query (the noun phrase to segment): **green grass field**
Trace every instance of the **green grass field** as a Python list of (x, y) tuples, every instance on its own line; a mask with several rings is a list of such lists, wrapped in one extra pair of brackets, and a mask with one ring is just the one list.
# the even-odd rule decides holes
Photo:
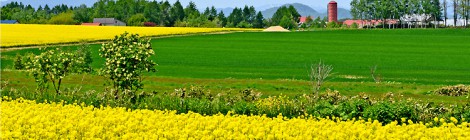
[[(158, 72), (150, 74), (144, 90), (171, 91), (175, 88), (191, 85), (203, 85), (215, 90), (222, 90), (234, 88), (255, 88), (267, 95), (308, 93), (310, 89), (308, 82), (308, 69), (311, 64), (321, 61), (334, 67), (333, 74), (324, 87), (338, 90), (348, 96), (362, 92), (380, 95), (389, 92), (400, 93), (412, 97), (424, 99), (443, 99), (449, 101), (462, 99), (455, 97), (428, 96), (423, 93), (444, 85), (465, 84), (470, 84), (470, 30), (450, 29), (438, 30), (428, 29), (426, 30), (343, 30), (279, 33), (253, 32), (206, 35), (153, 39), (152, 43), (156, 53), (155, 60), (158, 64)], [(9, 80), (17, 87), (25, 87), (34, 88), (33, 78), (27, 76), (24, 72), (10, 71), (4, 71), (13, 67), (13, 59), (17, 53), (22, 54), (29, 52), (39, 53), (39, 49), (25, 49), (15, 51), (1, 52), (1, 58), (2, 80)], [(98, 76), (85, 76), (91, 80), (84, 80), (90, 85), (85, 89), (102, 89), (104, 80)], [(97, 69), (103, 65), (104, 60), (99, 57), (98, 52), (100, 45), (92, 45), (94, 61), (93, 67)], [(379, 84), (374, 83), (371, 77), (369, 68), (377, 64), (377, 73), (383, 77), (383, 83)], [(74, 78), (70, 78), (68, 82), (80, 80), (81, 75)]]

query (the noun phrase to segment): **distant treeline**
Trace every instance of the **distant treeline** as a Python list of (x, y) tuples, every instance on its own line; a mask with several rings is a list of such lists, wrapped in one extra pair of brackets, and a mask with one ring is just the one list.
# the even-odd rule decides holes
[(447, 14), (448, 8), (452, 8), (453, 12), (453, 25), (456, 26), (457, 20), (462, 18), (467, 24), (470, 17), (470, 0), (452, 0), (449, 3), (448, 0), (443, 0), (441, 3), (441, 0), (352, 0), (350, 4), (351, 6), (351, 14), (355, 19), (370, 20), (379, 20), (383, 21), (383, 25), (384, 27), (387, 19), (399, 19), (399, 25), (407, 24), (410, 26), (425, 28), (431, 25), (430, 21), (443, 21), (446, 23), (448, 12)]
[(21, 23), (30, 24), (78, 24), (86, 22), (93, 22), (93, 18), (115, 18), (125, 22), (130, 26), (138, 26), (151, 25), (171, 27), (173, 26), (184, 27), (228, 27), (251, 28), (262, 28), (270, 24), (263, 16), (261, 12), (257, 12), (253, 6), (246, 6), (242, 8), (235, 8), (231, 14), (227, 16), (221, 11), (219, 13), (214, 6), (205, 8), (203, 12), (199, 11), (195, 3), (191, 1), (184, 9), (179, 0), (172, 4), (166, 1), (129, 0), (98, 0), (92, 7), (88, 7), (84, 4), (79, 6), (74, 7), (65, 5), (57, 5), (51, 8), (49, 5), (40, 6), (36, 9), (31, 6), (16, 2), (12, 2), (7, 4), (1, 8), (1, 19), (10, 19), (17, 20)]

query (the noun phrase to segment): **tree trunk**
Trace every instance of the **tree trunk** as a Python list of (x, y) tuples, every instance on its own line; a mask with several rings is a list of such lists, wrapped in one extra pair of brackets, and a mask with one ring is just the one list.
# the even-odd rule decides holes
[(458, 16), (457, 10), (458, 6), (457, 8), (457, 0), (455, 0), (453, 1), (454, 13), (453, 17), (454, 19), (454, 27), (456, 27), (457, 21), (457, 14)]

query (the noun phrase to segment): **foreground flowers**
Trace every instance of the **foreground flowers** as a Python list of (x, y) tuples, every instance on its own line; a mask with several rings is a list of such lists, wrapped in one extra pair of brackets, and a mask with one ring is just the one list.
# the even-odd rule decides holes
[(193, 28), (171, 27), (129, 27), (107, 26), (91, 26), (69, 25), (43, 25), (21, 24), (0, 24), (1, 32), (1, 47), (23, 46), (28, 45), (41, 45), (65, 43), (70, 43), (84, 41), (91, 41), (108, 40), (113, 39), (115, 35), (121, 34), (127, 31), (128, 33), (139, 34), (142, 36), (154, 36), (177, 35), (200, 33), (218, 32), (225, 31), (244, 31), (257, 30), (255, 29), (246, 29), (224, 28)]
[(20, 100), (5, 101), (1, 102), (1, 139), (51, 139), (68, 138), (72, 139), (91, 138), (114, 139), (119, 137), (123, 139), (158, 139), (162, 138), (171, 139), (377, 139), (470, 139), (470, 125), (466, 123), (456, 125), (452, 123), (444, 123), (439, 127), (428, 128), (423, 124), (412, 123), (401, 125), (394, 123), (383, 126), (378, 121), (336, 121), (329, 119), (298, 118), (288, 119), (281, 116), (270, 118), (263, 116), (254, 116), (224, 115), (206, 116), (194, 113), (178, 114), (172, 111), (128, 110), (124, 108), (115, 108), (105, 107), (97, 108), (81, 105), (64, 105), (60, 103), (52, 103), (48, 104), (18, 99)]

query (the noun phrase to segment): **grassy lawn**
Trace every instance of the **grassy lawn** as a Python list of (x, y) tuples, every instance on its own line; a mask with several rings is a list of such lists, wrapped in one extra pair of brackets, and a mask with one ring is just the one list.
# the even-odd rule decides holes
[[(348, 30), (276, 33), (257, 32), (204, 35), (156, 39), (151, 42), (156, 52), (155, 61), (159, 64), (157, 73), (149, 74), (144, 87), (146, 91), (171, 92), (176, 88), (187, 87), (191, 85), (200, 85), (205, 86), (215, 92), (219, 90), (254, 88), (262, 92), (265, 96), (284, 94), (290, 95), (310, 92), (307, 73), (309, 65), (321, 61), (334, 67), (333, 74), (324, 87), (337, 90), (346, 95), (353, 95), (363, 92), (378, 97), (388, 92), (399, 93), (407, 97), (412, 97), (425, 100), (440, 101), (449, 103), (465, 100), (460, 97), (445, 97), (425, 94), (426, 92), (445, 85), (464, 84), (470, 84), (470, 30), (457, 30), (453, 29), (437, 30), (430, 29), (426, 30)], [(29, 52), (39, 53), (39, 49), (26, 49), (13, 51), (1, 52), (2, 81), (8, 80), (12, 87), (34, 90), (35, 84), (32, 77), (27, 76), (25, 72), (11, 71), (6, 70), (12, 68), (14, 55)], [(99, 91), (103, 89), (104, 79), (95, 75), (86, 75), (82, 83), (83, 75), (75, 75), (68, 78), (65, 82), (66, 86), (71, 87), (83, 84), (83, 90), (95, 89)], [(103, 65), (104, 60), (99, 57), (98, 52), (100, 45), (92, 45), (94, 61), (93, 66), (96, 70)], [(383, 82), (379, 84), (373, 82), (369, 68), (377, 64), (377, 73), (383, 77)]]

